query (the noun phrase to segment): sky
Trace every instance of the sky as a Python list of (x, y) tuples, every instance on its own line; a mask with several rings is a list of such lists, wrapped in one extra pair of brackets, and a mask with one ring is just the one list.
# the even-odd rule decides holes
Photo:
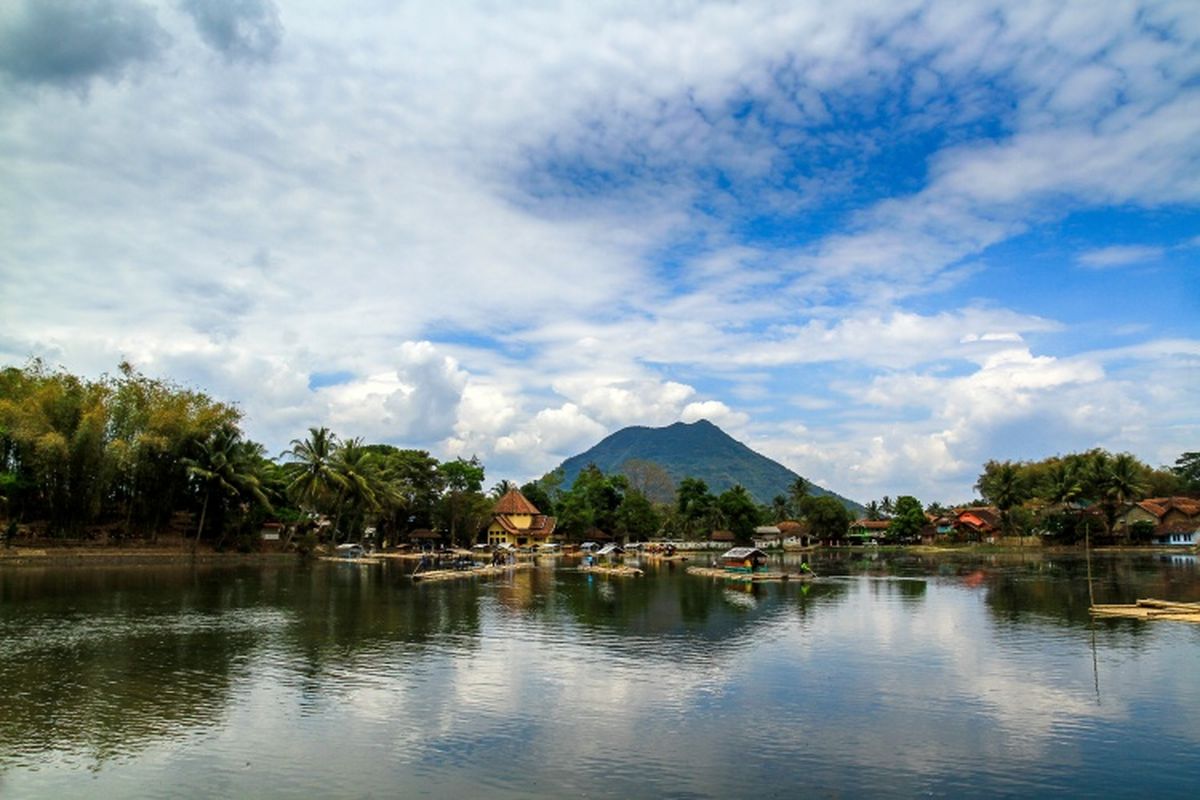
[(1200, 5), (1183, 2), (611, 2), (277, 2), (258, 0), (9, 0), (0, 12), (0, 364), (21, 366), (34, 356), (87, 377), (115, 372), (120, 361), (239, 405), (247, 434), (277, 453), (311, 427), (485, 462), (489, 482), (535, 478), (619, 428), (705, 419), (820, 485), (860, 501), (910, 493), (925, 501), (965, 501), (987, 459), (1033, 459), (1100, 446), (1165, 466), (1200, 442)]

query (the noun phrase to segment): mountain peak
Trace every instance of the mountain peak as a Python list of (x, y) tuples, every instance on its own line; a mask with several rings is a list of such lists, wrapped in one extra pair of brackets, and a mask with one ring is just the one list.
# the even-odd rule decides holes
[[(583, 468), (593, 463), (606, 474), (621, 473), (630, 460), (652, 462), (662, 467), (676, 484), (687, 476), (705, 481), (711, 491), (718, 494), (737, 484), (744, 486), (759, 504), (769, 504), (776, 495), (787, 495), (798, 474), (738, 441), (706, 418), (689, 423), (679, 421), (663, 427), (630, 426), (614, 432), (586, 451), (565, 460), (559, 467), (563, 472), (563, 488), (569, 488)], [(860, 505), (813, 484), (810, 494), (834, 496), (855, 514), (863, 510)]]

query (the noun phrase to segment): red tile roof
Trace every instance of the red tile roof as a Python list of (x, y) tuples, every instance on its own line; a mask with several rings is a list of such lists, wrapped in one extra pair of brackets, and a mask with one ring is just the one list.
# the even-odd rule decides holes
[(494, 514), (517, 514), (536, 515), (541, 512), (517, 489), (511, 489), (502, 497), (498, 500), (494, 508)]

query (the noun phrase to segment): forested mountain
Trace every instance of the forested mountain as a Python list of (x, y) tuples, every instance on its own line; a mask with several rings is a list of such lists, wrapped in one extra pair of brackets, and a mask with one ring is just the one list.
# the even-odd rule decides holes
[[(799, 475), (781, 464), (760, 454), (733, 438), (706, 419), (691, 424), (679, 422), (660, 428), (632, 426), (613, 433), (588, 450), (564, 461), (560, 467), (563, 474), (562, 489), (571, 486), (581, 470), (592, 462), (604, 473), (627, 472), (631, 461), (635, 469), (651, 464), (661, 467), (675, 484), (687, 476), (702, 479), (713, 493), (719, 493), (738, 483), (746, 488), (759, 504), (770, 504), (777, 495), (787, 495)], [(854, 514), (863, 513), (862, 505), (815, 485), (810, 485), (809, 494), (816, 496), (829, 495), (840, 501)]]

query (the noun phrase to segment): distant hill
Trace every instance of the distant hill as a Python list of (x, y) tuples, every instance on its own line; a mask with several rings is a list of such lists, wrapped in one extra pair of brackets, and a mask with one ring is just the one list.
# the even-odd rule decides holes
[[(569, 458), (560, 465), (564, 477), (562, 488), (569, 488), (583, 468), (593, 462), (605, 474), (619, 473), (628, 461), (655, 462), (664, 469), (676, 483), (686, 477), (702, 478), (715, 495), (740, 482), (760, 504), (770, 504), (776, 495), (787, 495), (789, 488), (799, 475), (779, 463), (760, 454), (733, 438), (706, 419), (689, 424), (680, 422), (661, 428), (632, 426), (613, 433), (585, 452)], [(840, 501), (855, 515), (865, 512), (860, 504), (812, 484), (809, 491), (814, 496), (828, 495)]]

